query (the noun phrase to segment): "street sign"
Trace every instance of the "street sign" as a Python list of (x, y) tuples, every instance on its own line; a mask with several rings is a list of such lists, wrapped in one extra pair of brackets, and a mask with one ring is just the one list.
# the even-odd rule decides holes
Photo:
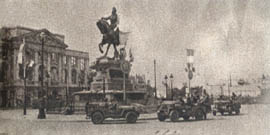
[(121, 62), (121, 63), (120, 67), (121, 65), (121, 70), (125, 73), (129, 73), (130, 69), (130, 65), (129, 62), (125, 61)]

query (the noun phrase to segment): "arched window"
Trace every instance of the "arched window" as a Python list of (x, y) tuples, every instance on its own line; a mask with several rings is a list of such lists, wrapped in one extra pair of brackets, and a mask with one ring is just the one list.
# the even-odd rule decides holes
[(77, 59), (75, 57), (71, 57), (71, 64), (72, 66), (76, 66), (77, 62)]
[(26, 71), (26, 76), (28, 80), (33, 81), (34, 77), (33, 79), (34, 73), (34, 68), (32, 67), (28, 67)]
[(65, 56), (63, 56), (62, 59), (63, 64), (66, 65), (67, 63), (67, 57)]
[(85, 72), (83, 71), (81, 71), (79, 77), (80, 80), (79, 81), (80, 84), (84, 84), (85, 78)]
[(85, 60), (84, 59), (80, 59), (80, 69), (83, 70), (85, 69)]
[(58, 82), (58, 71), (56, 67), (51, 67), (51, 80), (54, 82)]
[(7, 69), (8, 71), (8, 66), (6, 62), (2, 62), (0, 66), (0, 82), (4, 82), (7, 78), (6, 79), (7, 76), (7, 71), (8, 73)]
[(65, 70), (62, 70), (62, 81), (63, 83), (67, 83), (68, 73), (67, 69), (63, 69)]
[(74, 69), (72, 69), (72, 74), (71, 81), (72, 79), (72, 84), (76, 84), (77, 80), (77, 71)]

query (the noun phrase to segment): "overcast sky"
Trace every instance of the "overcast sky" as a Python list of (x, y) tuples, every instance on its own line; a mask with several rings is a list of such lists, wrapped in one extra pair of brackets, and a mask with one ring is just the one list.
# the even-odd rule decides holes
[(52, 32), (65, 35), (65, 41), (71, 49), (89, 52), (91, 62), (101, 55), (98, 50), (98, 44), (101, 40), (101, 35), (96, 26), (96, 21), (103, 16), (110, 15), (112, 7), (115, 6), (120, 17), (120, 30), (131, 32), (128, 43), (128, 48), (132, 48), (135, 59), (132, 70), (132, 74), (145, 74), (153, 85), (153, 60), (157, 59), (157, 82), (159, 90), (163, 89), (162, 82), (165, 74), (173, 73), (175, 85), (180, 86), (187, 80), (186, 74), (184, 70), (186, 61), (186, 48), (191, 48), (195, 49), (195, 65), (196, 71), (193, 84), (202, 84), (206, 82), (214, 83), (221, 79), (226, 80), (230, 74), (235, 78), (240, 78), (258, 77), (265, 73), (270, 73), (270, 0), (165, 0), (111, 0), (109, 1), (93, 0), (0, 0), (0, 26), (23, 26), (38, 29), (45, 28)]

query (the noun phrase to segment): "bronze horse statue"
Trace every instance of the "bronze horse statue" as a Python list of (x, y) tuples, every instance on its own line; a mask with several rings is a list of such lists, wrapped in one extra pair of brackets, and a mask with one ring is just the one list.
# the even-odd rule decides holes
[(119, 55), (119, 51), (118, 53), (117, 47), (120, 43), (119, 38), (119, 30), (117, 27), (115, 31), (109, 27), (109, 25), (107, 21), (103, 19), (100, 19), (97, 23), (97, 27), (98, 27), (100, 31), (103, 36), (101, 43), (99, 43), (99, 49), (102, 54), (103, 52), (102, 47), (104, 46), (102, 45), (108, 44), (107, 49), (104, 55), (105, 56), (107, 56), (107, 54), (111, 45), (115, 46), (114, 47), (114, 58), (117, 58)]

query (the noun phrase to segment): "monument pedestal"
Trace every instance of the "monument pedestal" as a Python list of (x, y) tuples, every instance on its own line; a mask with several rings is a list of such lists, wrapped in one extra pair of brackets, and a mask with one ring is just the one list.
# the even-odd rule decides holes
[[(100, 57), (102, 58), (98, 58), (95, 63), (90, 67), (93, 69), (95, 69), (97, 74), (96, 75), (93, 79), (93, 81), (91, 84), (91, 89), (94, 90), (103, 90), (105, 86), (105, 91), (112, 90), (122, 91), (123, 90), (124, 74), (125, 76), (125, 84), (127, 92), (132, 90), (132, 86), (131, 82), (129, 78), (129, 71), (128, 73), (124, 73), (121, 68), (121, 63), (124, 61), (119, 60), (115, 60), (107, 57)], [(128, 63), (130, 64), (128, 65), (132, 65), (127, 61), (124, 62)]]

